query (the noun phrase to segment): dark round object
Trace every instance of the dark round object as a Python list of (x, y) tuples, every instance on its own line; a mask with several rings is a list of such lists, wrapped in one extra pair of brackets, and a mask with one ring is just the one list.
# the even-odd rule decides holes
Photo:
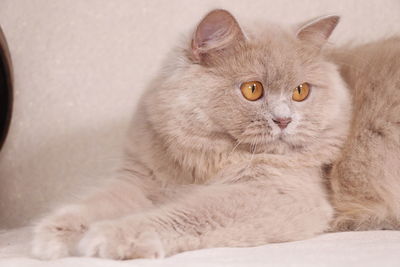
[(0, 150), (3, 145), (7, 135), (10, 123), (12, 110), (13, 91), (12, 66), (11, 59), (7, 43), (1, 27), (0, 28)]

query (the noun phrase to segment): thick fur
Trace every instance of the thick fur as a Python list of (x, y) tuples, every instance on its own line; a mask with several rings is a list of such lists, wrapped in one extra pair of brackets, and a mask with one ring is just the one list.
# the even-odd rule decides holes
[[(272, 26), (243, 31), (227, 11), (214, 11), (212, 19), (201, 22), (224, 27), (236, 27), (225, 32), (218, 29), (209, 36), (210, 25), (203, 29), (200, 23), (193, 40), (175, 51), (159, 76), (149, 87), (140, 104), (134, 117), (126, 148), (126, 156), (119, 173), (105, 186), (80, 202), (63, 208), (44, 218), (36, 225), (32, 252), (39, 258), (50, 259), (72, 255), (96, 256), (116, 259), (147, 258), (161, 257), (187, 250), (223, 246), (252, 246), (275, 242), (289, 241), (307, 238), (327, 230), (334, 211), (329, 202), (321, 167), (336, 160), (346, 139), (351, 118), (351, 98), (335, 64), (328, 61), (323, 54), (322, 45), (338, 21), (336, 17), (319, 20), (313, 26), (294, 30)], [(254, 80), (262, 82), (265, 90), (263, 98), (253, 102), (245, 99), (240, 92), (240, 83)], [(304, 81), (312, 85), (311, 95), (303, 103), (290, 100), (293, 90)], [(276, 116), (290, 116), (292, 121), (283, 131), (272, 120)], [(310, 34), (298, 34), (311, 29), (319, 38), (309, 38)], [(221, 23), (218, 16), (224, 16)]]
[(392, 38), (357, 47), (337, 49), (333, 52), (332, 57), (340, 67), (341, 74), (352, 90), (354, 110), (350, 134), (340, 158), (334, 165), (332, 170), (331, 179), (333, 193), (332, 197), (334, 205), (337, 211), (337, 217), (333, 223), (333, 229), (338, 230), (398, 229), (400, 225), (400, 38)]

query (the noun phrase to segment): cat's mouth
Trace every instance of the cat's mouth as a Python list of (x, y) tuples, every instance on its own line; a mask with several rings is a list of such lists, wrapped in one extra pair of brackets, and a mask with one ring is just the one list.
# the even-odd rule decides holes
[(288, 147), (292, 147), (293, 145), (288, 139), (286, 134), (282, 133), (281, 134), (280, 133), (275, 141), (278, 145), (283, 145)]

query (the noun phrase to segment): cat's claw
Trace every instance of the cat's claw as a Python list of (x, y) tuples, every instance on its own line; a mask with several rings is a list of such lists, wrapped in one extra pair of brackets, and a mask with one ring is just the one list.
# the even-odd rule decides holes
[(91, 225), (89, 230), (78, 244), (78, 250), (80, 255), (88, 257), (97, 257), (124, 260), (138, 258), (163, 258), (165, 254), (163, 246), (160, 239), (155, 231), (148, 230), (140, 231), (132, 231), (132, 230), (110, 221), (111, 222), (99, 222)]

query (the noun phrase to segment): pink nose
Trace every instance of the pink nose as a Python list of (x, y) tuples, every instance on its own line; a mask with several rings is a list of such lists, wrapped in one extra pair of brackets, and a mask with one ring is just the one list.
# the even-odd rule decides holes
[(272, 119), (275, 124), (276, 124), (282, 129), (286, 128), (287, 126), (287, 125), (293, 120), (289, 117), (285, 118), (274, 118)]

